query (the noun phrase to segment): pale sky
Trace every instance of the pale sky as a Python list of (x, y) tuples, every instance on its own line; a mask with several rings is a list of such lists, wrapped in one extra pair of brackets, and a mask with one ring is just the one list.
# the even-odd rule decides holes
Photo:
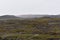
[(60, 14), (60, 0), (0, 0), (0, 15), (22, 15), (26, 14), (24, 15), (29, 14), (46, 14), (44, 15), (48, 14), (52, 14), (55, 15), (56, 14)]

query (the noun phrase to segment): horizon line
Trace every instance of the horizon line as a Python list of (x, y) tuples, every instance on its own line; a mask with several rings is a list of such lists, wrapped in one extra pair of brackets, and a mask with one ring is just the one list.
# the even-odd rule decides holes
[(60, 14), (24, 14), (20, 15), (8, 14), (3, 14), (5, 15), (0, 15), (0, 16), (9, 15), (19, 16), (28, 15), (60, 15)]

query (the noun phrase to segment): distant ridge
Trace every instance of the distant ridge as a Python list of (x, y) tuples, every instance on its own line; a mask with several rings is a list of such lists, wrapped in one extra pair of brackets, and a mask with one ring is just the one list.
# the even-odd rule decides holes
[(33, 18), (31, 19), (36, 18), (60, 18), (60, 15), (22, 15), (18, 16), (10, 15), (2, 15), (4, 16), (0, 16), (0, 19), (18, 19), (16, 18), (21, 19), (30, 19)]
[(60, 18), (60, 15), (22, 15), (17, 17), (26, 18), (43, 18), (41, 17), (48, 18)]
[(50, 18), (60, 18), (60, 15), (47, 15), (43, 17)]
[(13, 15), (2, 15), (4, 16), (0, 16), (0, 19), (10, 19), (19, 18)]
[[(43, 17), (43, 15), (22, 15), (17, 17), (21, 17), (21, 18), (40, 18), (40, 17)], [(44, 15), (44, 16), (46, 16)]]

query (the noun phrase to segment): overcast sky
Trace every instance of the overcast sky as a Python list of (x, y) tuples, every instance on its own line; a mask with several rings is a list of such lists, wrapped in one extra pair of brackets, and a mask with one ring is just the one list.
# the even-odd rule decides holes
[(12, 15), (21, 15), (26, 14), (24, 15), (29, 14), (54, 14), (54, 15), (56, 14), (60, 14), (60, 0), (0, 0), (0, 15), (9, 15), (7, 14)]

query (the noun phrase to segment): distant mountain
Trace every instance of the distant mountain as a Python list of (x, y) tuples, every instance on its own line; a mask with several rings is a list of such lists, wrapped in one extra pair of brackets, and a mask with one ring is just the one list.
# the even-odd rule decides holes
[(0, 16), (0, 19), (9, 19), (20, 18), (13, 15), (2, 15), (4, 16)]
[(0, 19), (29, 19), (40, 18), (60, 18), (60, 15), (22, 15), (18, 16), (10, 15), (2, 15), (4, 16), (0, 16)]

